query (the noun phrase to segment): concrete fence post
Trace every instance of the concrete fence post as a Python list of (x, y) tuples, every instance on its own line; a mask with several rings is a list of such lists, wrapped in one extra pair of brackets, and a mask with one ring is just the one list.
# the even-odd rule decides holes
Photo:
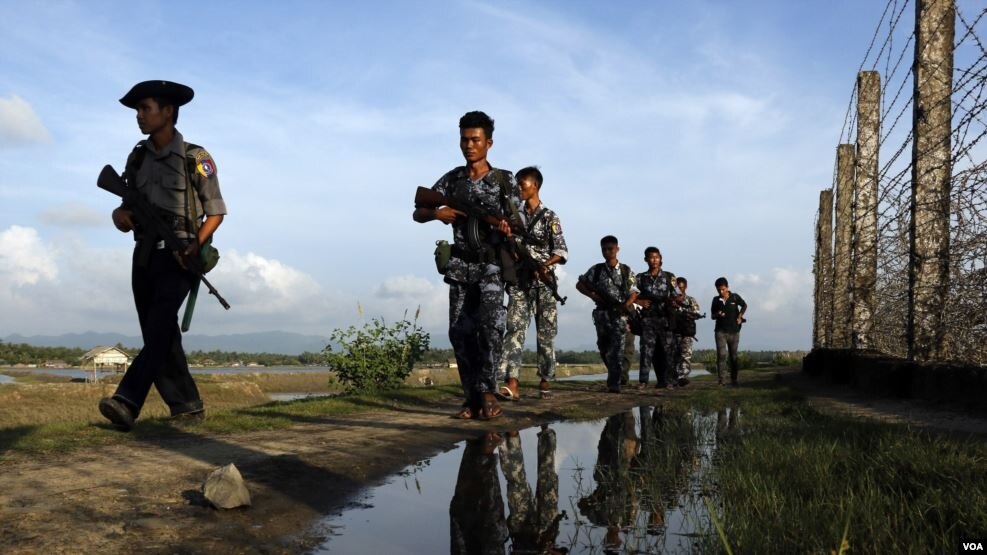
[(955, 27), (955, 4), (953, 0), (916, 0), (913, 120), (911, 216), (910, 227), (908, 349), (909, 358), (920, 362), (941, 359), (944, 340), (944, 311), (949, 285), (949, 242), (950, 194), (952, 166), (951, 153), (951, 130), (953, 58)]
[(815, 288), (814, 298), (813, 348), (829, 348), (832, 343), (832, 308), (833, 298), (832, 291), (833, 269), (833, 192), (831, 188), (820, 191), (819, 204), (819, 210), (816, 229), (816, 245), (814, 265)]
[(881, 86), (879, 73), (875, 71), (863, 71), (857, 75), (857, 132), (853, 212), (852, 275), (852, 339), (851, 344), (854, 349), (865, 349), (873, 347), (874, 342), (872, 337), (877, 275), (877, 229)]
[(839, 144), (837, 150), (837, 174), (835, 224), (834, 274), (833, 287), (832, 332), (832, 348), (850, 348), (852, 344), (851, 334), (852, 306), (852, 269), (851, 250), (853, 223), (852, 206), (854, 195), (854, 144)]

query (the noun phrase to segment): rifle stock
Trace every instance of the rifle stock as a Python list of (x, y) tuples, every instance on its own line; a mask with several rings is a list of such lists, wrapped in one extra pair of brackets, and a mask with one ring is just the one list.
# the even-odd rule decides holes
[[(111, 165), (106, 165), (101, 171), (97, 180), (97, 186), (121, 198), (125, 207), (132, 211), (135, 217), (136, 221), (145, 232), (162, 239), (170, 250), (183, 253), (187, 245), (176, 236), (171, 226), (161, 218), (155, 207), (148, 202), (145, 197), (134, 189), (128, 186)], [(190, 272), (196, 275), (226, 310), (230, 308), (229, 304), (208, 280), (202, 271), (200, 257), (185, 257), (186, 264)]]

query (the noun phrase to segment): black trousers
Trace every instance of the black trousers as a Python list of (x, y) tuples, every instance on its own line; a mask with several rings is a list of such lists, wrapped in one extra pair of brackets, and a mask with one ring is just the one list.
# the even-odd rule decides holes
[(179, 265), (169, 249), (152, 250), (146, 265), (141, 267), (137, 263), (139, 244), (134, 253), (134, 262), (132, 266), (132, 288), (144, 345), (126, 372), (113, 396), (129, 405), (136, 417), (142, 409), (150, 389), (153, 384), (174, 415), (202, 410), (203, 405), (195, 383), (190, 373), (181, 340), (181, 333), (178, 322), (178, 311), (190, 290), (194, 277)]

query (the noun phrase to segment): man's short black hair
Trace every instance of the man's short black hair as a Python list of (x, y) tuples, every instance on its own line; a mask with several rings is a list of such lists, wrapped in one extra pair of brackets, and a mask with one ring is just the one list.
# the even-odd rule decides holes
[(173, 114), (172, 119), (173, 124), (177, 124), (179, 112), (179, 106), (173, 99), (165, 97), (152, 97), (157, 104), (159, 109), (164, 109), (165, 106), (172, 106), (173, 110)]
[(487, 139), (492, 139), (494, 130), (494, 120), (482, 111), (472, 111), (463, 115), (459, 121), (459, 129), (482, 128)]
[(729, 287), (728, 280), (724, 277), (720, 277), (715, 280), (715, 287), (718, 288), (721, 286), (725, 286)]
[(534, 180), (537, 188), (540, 190), (543, 182), (543, 176), (540, 170), (535, 166), (529, 166), (517, 171), (515, 176), (518, 183), (524, 179), (530, 178)]
[(680, 276), (676, 278), (676, 282), (677, 284), (679, 283), (683, 284), (688, 285), (688, 282), (686, 278)]
[(611, 235), (608, 235), (603, 237), (600, 241), (601, 247), (609, 245), (619, 245), (618, 241), (616, 237)]
[(654, 246), (650, 246), (645, 249), (644, 253), (644, 257), (647, 258), (650, 253), (657, 253), (659, 257), (662, 257), (661, 251), (656, 247)]

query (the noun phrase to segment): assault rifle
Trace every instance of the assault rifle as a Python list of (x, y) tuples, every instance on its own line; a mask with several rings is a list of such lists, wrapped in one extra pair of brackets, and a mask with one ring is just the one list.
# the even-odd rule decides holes
[[(106, 165), (100, 173), (97, 182), (98, 187), (120, 197), (125, 207), (133, 212), (136, 222), (144, 232), (150, 236), (162, 239), (169, 250), (183, 253), (188, 245), (177, 237), (172, 226), (165, 221), (154, 206), (141, 194), (135, 189), (128, 186), (111, 165)], [(223, 307), (227, 310), (231, 307), (204, 275), (201, 258), (197, 256), (182, 256), (185, 264), (189, 271), (205, 284), (210, 294), (214, 295)]]
[(547, 277), (543, 278), (537, 274), (537, 269), (543, 266), (541, 262), (532, 257), (525, 246), (518, 241), (517, 236), (525, 240), (531, 240), (530, 236), (520, 223), (519, 218), (505, 218), (501, 214), (489, 211), (465, 199), (449, 197), (429, 188), (419, 186), (416, 191), (415, 200), (415, 207), (436, 208), (446, 206), (466, 213), (470, 220), (467, 225), (466, 232), (467, 242), (474, 248), (478, 248), (482, 245), (479, 236), (479, 229), (474, 222), (483, 222), (497, 228), (502, 220), (508, 221), (512, 231), (512, 236), (507, 239), (508, 253), (513, 261), (521, 267), (523, 271), (530, 272), (547, 285), (553, 296), (563, 306), (568, 298), (559, 295), (557, 279), (553, 272), (548, 272)]

